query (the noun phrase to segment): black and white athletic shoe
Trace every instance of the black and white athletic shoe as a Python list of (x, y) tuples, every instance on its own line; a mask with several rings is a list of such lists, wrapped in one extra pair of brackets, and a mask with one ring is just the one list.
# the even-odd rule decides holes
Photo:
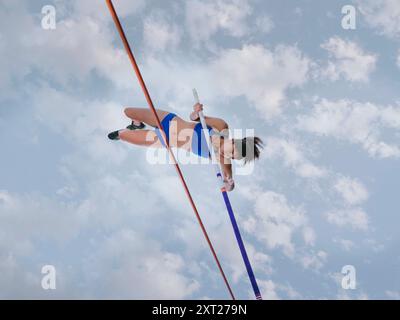
[(132, 123), (126, 127), (127, 129), (132, 130), (136, 130), (145, 128), (145, 124), (142, 122), (140, 122), (140, 125), (135, 125), (133, 121), (132, 122)]
[(108, 138), (111, 140), (120, 140), (119, 135), (119, 130), (112, 132), (108, 134)]
[[(146, 126), (145, 125), (142, 121), (140, 124), (141, 125), (135, 125), (133, 121), (132, 122), (132, 123), (126, 127), (126, 128), (130, 130), (135, 130), (142, 129)], [(121, 130), (117, 130), (117, 131), (112, 132), (108, 134), (108, 138), (111, 140), (120, 140), (119, 135), (119, 131)]]

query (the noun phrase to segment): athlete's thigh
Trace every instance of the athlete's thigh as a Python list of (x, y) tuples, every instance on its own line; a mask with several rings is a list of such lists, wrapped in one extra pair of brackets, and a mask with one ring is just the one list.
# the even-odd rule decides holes
[[(155, 127), (157, 127), (157, 122), (152, 111), (146, 108), (132, 108), (130, 107), (125, 109), (125, 113), (129, 118), (146, 123), (148, 125)], [(160, 121), (160, 123), (169, 112), (162, 110), (156, 110), (158, 116)]]
[(158, 136), (154, 130), (122, 130), (119, 132), (119, 136), (121, 140), (137, 145), (153, 147), (162, 147), (161, 141), (160, 141)]

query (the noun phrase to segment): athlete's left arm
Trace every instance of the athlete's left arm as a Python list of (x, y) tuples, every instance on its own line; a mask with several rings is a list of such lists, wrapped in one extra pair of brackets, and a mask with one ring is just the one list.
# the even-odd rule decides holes
[(234, 181), (232, 175), (232, 165), (230, 160), (225, 158), (222, 156), (220, 156), (220, 161), (223, 173), (223, 178), (226, 190), (228, 191), (232, 191), (234, 188)]
[[(228, 124), (222, 119), (214, 117), (205, 116), (205, 121), (207, 125), (212, 127), (216, 129), (220, 132), (225, 131), (223, 130), (228, 130)], [(199, 103), (196, 103), (193, 108), (194, 112), (198, 112), (197, 113), (203, 110), (203, 105)]]

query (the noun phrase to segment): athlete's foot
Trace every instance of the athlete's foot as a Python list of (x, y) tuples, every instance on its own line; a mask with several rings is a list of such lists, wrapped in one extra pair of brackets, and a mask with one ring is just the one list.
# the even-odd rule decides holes
[(120, 140), (119, 134), (119, 130), (112, 132), (108, 134), (108, 138), (111, 140)]
[(142, 122), (131, 121), (133, 122), (125, 128), (128, 128), (126, 129), (132, 130), (143, 129), (145, 126), (146, 125)]

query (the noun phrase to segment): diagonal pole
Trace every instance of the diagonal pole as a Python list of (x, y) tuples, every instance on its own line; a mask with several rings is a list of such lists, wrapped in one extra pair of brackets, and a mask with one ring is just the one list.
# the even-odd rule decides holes
[[(206, 137), (207, 146), (210, 153), (211, 158), (214, 169), (217, 177), (221, 192), (226, 206), (237, 241), (248, 274), (255, 296), (257, 300), (262, 300), (262, 298), (255, 276), (250, 262), (247, 253), (244, 243), (242, 239), (238, 225), (230, 202), (227, 191), (226, 191), (223, 180), (220, 167), (218, 164), (213, 146), (211, 142), (211, 139), (204, 116), (203, 112), (200, 110), (199, 115), (200, 120), (203, 130), (202, 130)], [(199, 98), (196, 89), (193, 89), (193, 93), (196, 103), (199, 103)]]
[(111, 0), (106, 0), (106, 2), (110, 12), (130, 60), (141, 87), (145, 96), (150, 109), (153, 113), (157, 123), (158, 127), (161, 131), (163, 140), (171, 158), (185, 191), (206, 240), (208, 244), (226, 286), (232, 299), (235, 300), (235, 297), (229, 283), (223, 270), (213, 246), (192, 197), (179, 166), (171, 149), (169, 143), (166, 138), (165, 133), (153, 103), (133, 54), (113, 4)]

